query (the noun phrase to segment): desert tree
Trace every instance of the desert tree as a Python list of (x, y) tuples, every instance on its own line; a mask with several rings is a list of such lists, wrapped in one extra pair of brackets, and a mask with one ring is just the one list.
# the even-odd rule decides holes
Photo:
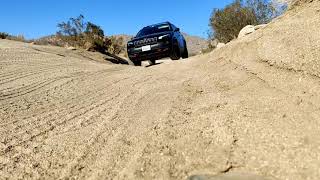
[(104, 37), (104, 32), (101, 27), (90, 22), (88, 22), (86, 28), (85, 33), (88, 35), (92, 35), (100, 37)]
[(0, 32), (0, 39), (6, 39), (9, 35), (9, 34), (4, 32)]
[(84, 20), (84, 16), (83, 15), (79, 15), (79, 16), (75, 18), (71, 18), (66, 22), (62, 22), (57, 25), (57, 26), (59, 29), (58, 33), (57, 31), (57, 36), (61, 39), (65, 41), (70, 45), (74, 46), (78, 45), (82, 46), (84, 43), (83, 38), (84, 34), (83, 34), (87, 26), (87, 24)]
[(258, 25), (259, 24), (264, 24), (269, 22), (274, 18), (275, 14), (275, 10), (272, 4), (269, 0), (247, 0), (244, 2), (244, 6), (248, 7), (254, 13), (256, 17)]
[(58, 24), (59, 31), (57, 33), (57, 37), (63, 41), (68, 45), (78, 47), (92, 51), (98, 51), (104, 53), (107, 51), (113, 54), (118, 54), (123, 51), (124, 46), (122, 38), (112, 37), (105, 37), (103, 29), (99, 26), (91, 22), (85, 20), (84, 15), (80, 15), (75, 18), (69, 18), (68, 22), (63, 22)]
[(246, 0), (244, 3), (246, 4), (244, 5), (252, 9), (256, 16), (259, 24), (269, 23), (271, 20), (280, 15), (287, 9), (287, 2), (289, 1), (283, 0)]

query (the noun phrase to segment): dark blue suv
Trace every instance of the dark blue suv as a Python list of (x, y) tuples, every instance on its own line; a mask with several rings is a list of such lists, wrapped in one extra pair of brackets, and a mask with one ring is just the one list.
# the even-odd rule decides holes
[(155, 64), (155, 61), (162, 58), (169, 57), (173, 60), (178, 60), (181, 58), (188, 58), (188, 53), (186, 41), (182, 34), (180, 33), (180, 29), (175, 26), (169, 22), (161, 23), (144, 27), (143, 29), (139, 31), (137, 35), (130, 41), (129, 41), (127, 45), (127, 49), (128, 55), (131, 61), (137, 66), (141, 66), (141, 61), (149, 60), (151, 64)]

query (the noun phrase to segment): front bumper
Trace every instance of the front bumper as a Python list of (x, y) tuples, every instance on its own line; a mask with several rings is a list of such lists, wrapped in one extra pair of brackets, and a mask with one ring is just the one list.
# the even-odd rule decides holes
[(171, 48), (171, 43), (169, 42), (158, 42), (157, 44), (149, 45), (151, 46), (151, 50), (143, 52), (142, 49), (142, 47), (136, 47), (128, 48), (128, 55), (131, 61), (141, 61), (155, 59), (155, 60), (163, 58), (168, 57), (170, 56)]

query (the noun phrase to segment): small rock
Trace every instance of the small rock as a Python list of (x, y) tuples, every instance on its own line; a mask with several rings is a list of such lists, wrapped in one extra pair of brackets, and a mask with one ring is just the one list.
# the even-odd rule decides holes
[(256, 175), (250, 174), (241, 173), (237, 173), (233, 172), (234, 173), (229, 173), (218, 175), (194, 175), (189, 177), (188, 180), (275, 180), (274, 178), (270, 178)]
[(217, 39), (212, 39), (214, 40), (210, 40), (209, 45), (210, 43), (210, 46), (214, 48), (217, 47), (217, 46), (219, 43)]
[(219, 49), (225, 46), (227, 44), (222, 43), (218, 43), (216, 47), (218, 49)]
[(190, 176), (187, 180), (209, 180), (209, 177), (208, 176), (200, 175), (192, 175), (194, 176)]
[(242, 29), (239, 33), (238, 38), (241, 38), (245, 36), (254, 32), (255, 30), (255, 26), (251, 25), (248, 25), (243, 28)]
[(72, 46), (67, 47), (68, 50), (76, 50), (76, 48)]

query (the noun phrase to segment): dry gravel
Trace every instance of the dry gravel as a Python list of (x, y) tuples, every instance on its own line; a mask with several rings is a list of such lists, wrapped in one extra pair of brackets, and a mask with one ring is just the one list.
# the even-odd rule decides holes
[[(320, 26), (319, 2), (314, 2), (303, 7), (299, 7), (257, 32), (242, 39), (232, 42), (226, 46), (209, 54), (193, 57), (187, 60), (165, 62), (148, 68), (109, 64), (87, 58), (59, 48), (32, 45), (0, 39), (0, 179), (70, 179), (188, 179), (239, 180), (249, 176), (253, 179), (319, 180), (320, 174), (320, 82), (318, 70), (314, 71), (310, 68), (319, 62), (319, 33), (308, 31)], [(299, 39), (312, 38), (302, 49), (292, 36), (296, 34), (304, 36)], [(305, 22), (305, 26), (298, 27)], [(266, 47), (274, 48), (265, 50)]]

